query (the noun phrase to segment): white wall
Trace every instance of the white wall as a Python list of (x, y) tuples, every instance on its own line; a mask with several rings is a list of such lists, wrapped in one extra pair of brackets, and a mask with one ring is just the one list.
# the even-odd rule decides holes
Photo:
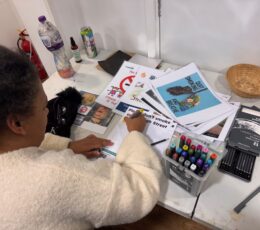
[(18, 38), (18, 29), (23, 29), (24, 27), (22, 22), (18, 15), (14, 6), (11, 0), (0, 0), (0, 44), (14, 50), (18, 47), (16, 45)]
[(162, 0), (161, 35), (161, 57), (170, 62), (182, 65), (190, 62), (194, 62), (203, 68), (220, 71), (224, 71), (229, 67), (238, 63), (243, 63), (260, 64), (260, 18), (259, 14), (260, 10), (260, 0), (195, 0)]
[[(54, 1), (48, 0), (49, 4), (56, 22), (59, 28), (63, 33), (65, 39), (68, 41), (70, 36), (74, 37), (80, 46), (82, 46), (82, 41), (80, 35), (80, 28), (84, 26), (90, 26), (93, 30), (96, 43), (98, 48), (115, 50), (120, 49), (124, 51), (141, 53), (146, 55), (148, 47), (147, 40), (147, 34), (146, 13), (145, 11), (147, 4), (145, 0), (111, 0), (107, 1), (101, 0), (86, 0), (70, 1), (58, 0)], [(148, 23), (149, 26), (154, 23), (153, 21)], [(156, 1), (153, 0), (148, 0), (152, 3)]]
[(161, 54), (162, 60), (181, 65), (194, 62), (201, 68), (219, 71), (224, 71), (230, 66), (239, 63), (249, 63), (259, 65), (260, 55), (260, 32), (258, 28), (260, 24), (260, 16), (256, 13), (260, 12), (260, 0), (254, 0), (160, 0), (162, 5), (160, 22), (156, 10), (156, 0), (78, 0), (74, 1), (68, 0), (13, 0), (18, 11), (43, 62), (49, 75), (54, 72), (55, 68), (52, 56), (42, 44), (37, 32), (38, 24), (38, 16), (43, 14), (59, 28), (66, 45), (67, 51), (69, 50), (69, 37), (73, 36), (80, 47), (83, 47), (79, 31), (82, 26), (91, 26), (94, 32), (97, 48), (118, 49), (153, 56)]

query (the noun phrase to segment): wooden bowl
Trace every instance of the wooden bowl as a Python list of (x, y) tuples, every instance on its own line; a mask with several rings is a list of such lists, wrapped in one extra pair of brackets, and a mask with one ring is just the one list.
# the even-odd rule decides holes
[(260, 97), (260, 67), (254, 65), (246, 64), (240, 64), (232, 66), (228, 69), (227, 74), (227, 79), (229, 83), (231, 90), (238, 95), (242, 97), (249, 98), (251, 98)]

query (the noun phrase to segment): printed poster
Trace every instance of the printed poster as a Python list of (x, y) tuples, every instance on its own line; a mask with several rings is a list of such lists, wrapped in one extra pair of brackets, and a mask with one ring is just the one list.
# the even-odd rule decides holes
[(229, 104), (217, 96), (207, 83), (194, 63), (192, 63), (182, 68), (165, 75), (159, 79), (155, 79), (152, 83), (158, 95), (160, 100), (165, 106), (172, 115), (178, 121), (183, 124), (190, 124), (201, 121), (206, 121), (221, 114), (225, 113), (232, 109)]
[(121, 98), (130, 86), (132, 83), (136, 75), (139, 65), (134, 64), (126, 61), (124, 61), (124, 62), (115, 76), (112, 80), (98, 97), (96, 100), (97, 102), (106, 106), (111, 109), (114, 109), (120, 100)]
[(120, 101), (114, 110), (114, 112), (119, 114), (122, 115), (125, 113), (129, 106), (135, 107), (136, 108), (140, 108), (149, 109), (146, 104), (142, 102), (141, 98), (141, 94), (146, 91), (149, 87), (150, 81), (151, 81), (160, 77), (166, 73), (164, 71), (151, 68), (143, 66), (140, 66), (136, 75), (132, 83), (129, 87), (126, 93), (121, 97)]

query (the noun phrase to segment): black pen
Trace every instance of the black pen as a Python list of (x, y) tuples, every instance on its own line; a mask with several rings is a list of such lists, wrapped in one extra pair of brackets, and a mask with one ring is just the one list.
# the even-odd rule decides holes
[(164, 139), (151, 143), (151, 146), (153, 146), (166, 141), (170, 139), (169, 138), (165, 138), (167, 139)]

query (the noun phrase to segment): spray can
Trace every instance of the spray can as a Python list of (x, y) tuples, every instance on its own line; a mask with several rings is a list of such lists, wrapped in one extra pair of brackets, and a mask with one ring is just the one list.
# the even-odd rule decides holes
[(86, 53), (89, 58), (93, 58), (97, 56), (97, 50), (95, 44), (93, 33), (92, 29), (89, 27), (82, 27), (80, 32), (81, 34), (85, 49)]

